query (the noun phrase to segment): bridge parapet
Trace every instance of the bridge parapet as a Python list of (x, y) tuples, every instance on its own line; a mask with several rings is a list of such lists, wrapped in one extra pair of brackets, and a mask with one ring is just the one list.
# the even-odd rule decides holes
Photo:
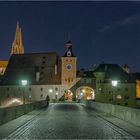
[(43, 106), (45, 101), (38, 101), (40, 102), (36, 102), (22, 105), (8, 107), (4, 108), (0, 108), (0, 125), (9, 121), (17, 118), (25, 114), (26, 114), (31, 111), (37, 108), (43, 107), (42, 106), (42, 104)]
[(87, 106), (94, 109), (101, 111), (114, 116), (118, 118), (128, 122), (137, 126), (140, 127), (140, 120), (139, 122), (140, 114), (140, 109), (133, 108), (129, 107), (127, 107), (116, 105), (104, 103), (95, 102), (91, 101), (84, 101), (83, 103), (87, 105), (85, 106)]

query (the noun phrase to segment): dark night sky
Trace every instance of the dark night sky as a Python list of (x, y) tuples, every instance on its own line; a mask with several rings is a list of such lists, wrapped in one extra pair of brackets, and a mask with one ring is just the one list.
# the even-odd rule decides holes
[(16, 25), (16, 23), (18, 20), (22, 29), (23, 37), (23, 42), (26, 52), (41, 52), (56, 51), (59, 55), (63, 55), (65, 51), (64, 45), (67, 40), (67, 33), (70, 32), (73, 45), (73, 49), (75, 54), (78, 58), (78, 68), (91, 68), (94, 64), (98, 64), (103, 62), (108, 63), (116, 63), (122, 66), (126, 63), (131, 67), (131, 71), (140, 71), (140, 2), (97, 2), (94, 1), (90, 2), (0, 2), (0, 59), (8, 59), (14, 37)]

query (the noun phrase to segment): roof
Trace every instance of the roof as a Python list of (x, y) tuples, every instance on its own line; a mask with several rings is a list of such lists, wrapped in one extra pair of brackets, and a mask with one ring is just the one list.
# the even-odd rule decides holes
[(7, 60), (3, 60), (1, 61), (0, 62), (0, 67), (7, 67), (8, 63), (8, 61)]
[[(9, 61), (7, 68), (3, 77), (1, 85), (2, 84), (9, 84), (11, 85), (20, 84), (21, 80), (23, 79), (27, 79), (30, 84), (55, 84), (60, 82), (59, 78), (58, 77), (54, 75), (55, 64), (57, 64), (59, 59), (59, 58), (55, 52), (49, 52), (47, 53), (38, 53), (20, 54), (16, 54), (12, 55)], [(36, 73), (39, 72), (40, 72), (40, 78), (39, 82), (36, 82)]]
[(96, 72), (104, 72), (105, 74), (105, 79), (114, 79), (119, 80), (123, 82), (128, 82), (132, 83), (130, 82), (135, 82), (135, 80), (134, 76), (133, 76), (130, 74), (126, 72), (117, 64), (101, 64), (93, 71)]
[(77, 77), (90, 78), (95, 78), (93, 71), (86, 71), (83, 69), (79, 70), (81, 71), (77, 71)]

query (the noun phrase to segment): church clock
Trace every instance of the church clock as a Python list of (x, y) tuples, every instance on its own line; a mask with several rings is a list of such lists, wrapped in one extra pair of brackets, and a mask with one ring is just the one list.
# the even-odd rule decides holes
[(71, 64), (67, 64), (66, 67), (67, 70), (71, 70), (72, 69), (72, 65)]

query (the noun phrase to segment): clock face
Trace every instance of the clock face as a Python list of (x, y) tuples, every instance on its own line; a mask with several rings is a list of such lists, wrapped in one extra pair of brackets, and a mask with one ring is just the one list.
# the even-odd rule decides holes
[(71, 70), (72, 69), (72, 65), (71, 64), (67, 64), (66, 67), (67, 70)]

